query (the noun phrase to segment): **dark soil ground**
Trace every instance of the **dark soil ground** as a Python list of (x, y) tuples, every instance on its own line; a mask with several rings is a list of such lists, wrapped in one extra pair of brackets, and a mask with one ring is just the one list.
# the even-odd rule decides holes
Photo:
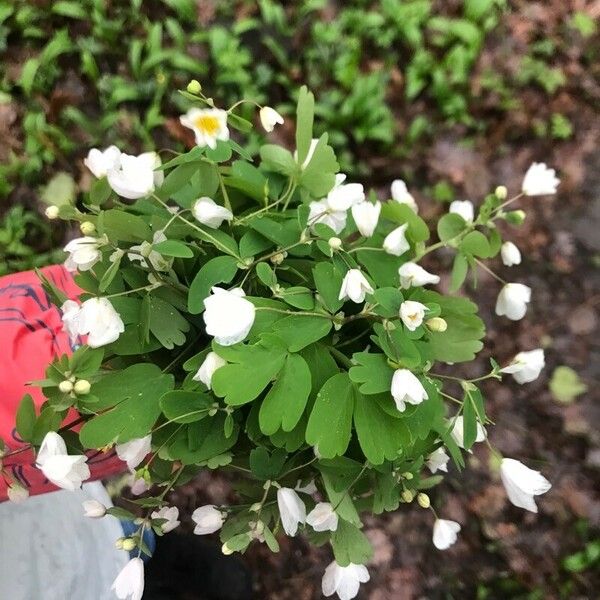
[[(431, 542), (432, 513), (409, 505), (394, 514), (366, 520), (366, 531), (375, 547), (370, 582), (362, 587), (358, 599), (385, 600), (456, 598), (597, 598), (600, 587), (599, 563), (577, 574), (563, 569), (563, 560), (600, 536), (600, 410), (596, 384), (599, 378), (598, 307), (600, 303), (600, 126), (597, 109), (600, 104), (600, 65), (586, 63), (578, 40), (570, 40), (553, 59), (565, 72), (569, 84), (550, 101), (542, 90), (524, 89), (520, 109), (506, 114), (482, 105), (478, 116), (488, 124), (487, 132), (465, 144), (461, 127), (446, 129), (431, 146), (423, 147), (401, 166), (381, 155), (368, 158), (375, 172), (372, 184), (380, 187), (408, 168), (425, 187), (441, 180), (450, 181), (466, 198), (477, 199), (502, 182), (515, 193), (530, 162), (543, 161), (557, 168), (562, 181), (557, 197), (529, 198), (519, 204), (529, 215), (523, 227), (510, 229), (510, 236), (523, 252), (523, 264), (508, 269), (499, 264), (493, 265), (503, 278), (528, 284), (534, 292), (527, 318), (514, 323), (495, 316), (493, 310), (499, 284), (480, 271), (478, 288), (465, 291), (478, 302), (488, 327), (485, 350), (465, 374), (479, 375), (486, 369), (490, 355), (502, 363), (519, 351), (543, 346), (546, 350), (546, 367), (538, 381), (521, 387), (513, 382), (486, 382), (487, 411), (496, 426), (489, 429), (491, 442), (503, 453), (541, 469), (554, 486), (539, 502), (538, 516), (510, 506), (497, 476), (490, 475), (489, 452), (483, 443), (477, 446), (463, 474), (452, 470), (443, 483), (431, 493), (434, 505), (443, 515), (464, 525), (458, 543), (446, 552), (435, 551)], [(301, 539), (284, 539), (279, 554), (273, 555), (263, 546), (253, 544), (243, 559), (254, 579), (256, 600), (311, 600), (320, 598), (320, 579), (331, 557), (327, 549), (312, 549)], [(569, 10), (586, 5), (590, 13), (600, 16), (599, 2), (551, 0), (547, 2), (515, 2), (516, 10), (507, 17), (503, 35), (491, 39), (480, 60), (479, 71), (487, 64), (510, 74), (516, 59), (538, 35), (559, 36)], [(205, 473), (195, 482), (171, 495), (170, 501), (181, 508), (184, 531), (191, 531), (190, 514), (198, 504), (225, 502), (231, 492), (227, 480)], [(588, 386), (588, 391), (569, 405), (557, 403), (547, 387), (554, 368), (560, 365), (571, 366)], [(537, 118), (547, 119), (553, 113), (566, 114), (573, 124), (573, 137), (562, 141), (532, 137), (531, 122)], [(192, 580), (186, 592), (173, 580), (172, 598), (202, 599), (207, 597)], [(446, 208), (415, 192), (422, 215), (434, 217)], [(437, 272), (448, 272), (452, 254), (429, 256), (429, 266)], [(31, 190), (21, 190), (13, 202), (29, 201)], [(201, 579), (205, 565), (198, 561), (195, 575)]]

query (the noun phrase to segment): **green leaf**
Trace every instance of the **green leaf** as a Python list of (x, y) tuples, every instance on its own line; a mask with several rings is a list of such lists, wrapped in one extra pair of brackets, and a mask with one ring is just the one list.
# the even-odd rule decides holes
[(261, 166), (267, 170), (289, 176), (293, 174), (297, 168), (292, 154), (286, 149), (276, 145), (268, 144), (260, 147), (260, 156), (262, 161)]
[(186, 258), (192, 258), (194, 254), (191, 248), (182, 242), (174, 240), (166, 240), (153, 245), (153, 249), (160, 254), (164, 256)]
[(459, 247), (462, 252), (483, 258), (489, 257), (490, 253), (490, 245), (485, 235), (479, 231), (472, 231), (464, 237)]
[(387, 358), (384, 354), (378, 354), (366, 352), (353, 353), (352, 359), (357, 365), (350, 368), (349, 373), (350, 379), (355, 383), (360, 384), (359, 391), (363, 394), (376, 394), (390, 391), (394, 370), (388, 365)]
[(16, 429), (21, 439), (25, 442), (30, 442), (33, 437), (33, 431), (36, 418), (35, 406), (31, 395), (27, 394), (22, 399), (19, 405), (16, 416)]
[(466, 228), (467, 224), (463, 218), (457, 214), (453, 213), (449, 213), (440, 218), (437, 227), (437, 231), (439, 239), (444, 242), (451, 240), (457, 236)]
[(191, 423), (200, 420), (208, 415), (208, 409), (213, 405), (213, 400), (208, 394), (201, 392), (192, 392), (180, 390), (168, 392), (161, 397), (160, 402), (160, 408), (169, 421), (180, 423)]
[(172, 349), (176, 346), (180, 346), (184, 344), (186, 340), (185, 334), (190, 328), (190, 324), (181, 314), (178, 310), (169, 303), (151, 294), (150, 296), (149, 329), (154, 336), (158, 339), (162, 346), (168, 349)]
[(291, 306), (304, 310), (308, 310), (310, 311), (314, 309), (315, 301), (311, 290), (302, 286), (295, 286), (281, 290), (277, 296), (282, 299)]
[(106, 270), (102, 276), (99, 283), (99, 291), (102, 292), (106, 291), (119, 272), (119, 271), (124, 253), (120, 252), (115, 252), (116, 258), (110, 262), (110, 266)]
[(339, 294), (343, 279), (343, 273), (332, 264), (328, 262), (320, 262), (313, 268), (313, 275), (318, 294), (319, 294), (326, 308), (332, 313), (337, 312), (343, 304), (343, 300), (339, 300)]
[(339, 457), (329, 460), (320, 459), (318, 468), (319, 468), (328, 498), (331, 504), (336, 507), (336, 513), (342, 518), (358, 527), (362, 525), (358, 512), (349, 494), (346, 493), (350, 485), (354, 483), (361, 474), (362, 467), (360, 463), (344, 457)]
[(51, 178), (47, 185), (43, 186), (40, 196), (45, 203), (51, 205), (55, 205), (59, 207), (72, 205), (76, 196), (76, 185), (74, 179), (69, 173), (63, 172), (59, 172)]
[(102, 364), (104, 356), (104, 348), (98, 348), (94, 349), (86, 345), (79, 347), (69, 358), (69, 369), (73, 375), (79, 379), (87, 379), (96, 374)]
[(454, 258), (451, 276), (450, 292), (455, 292), (461, 287), (467, 275), (468, 271), (468, 264), (467, 260), (463, 254), (457, 253)]
[(430, 236), (429, 229), (425, 221), (416, 214), (408, 205), (396, 202), (387, 202), (382, 205), (381, 216), (386, 219), (398, 225), (408, 223), (407, 234), (408, 239), (415, 243), (423, 242), (429, 239)]
[(204, 311), (204, 300), (210, 295), (210, 291), (212, 287), (219, 283), (227, 283), (231, 282), (238, 270), (238, 261), (234, 258), (230, 256), (218, 256), (205, 263), (195, 276), (190, 287), (188, 295), (188, 309), (191, 314), (198, 314)]
[(574, 370), (567, 366), (558, 366), (553, 372), (550, 380), (549, 387), (553, 397), (556, 401), (567, 404), (571, 403), (580, 395), (586, 392), (588, 388), (586, 384), (582, 382), (578, 375)]
[(286, 356), (285, 349), (262, 340), (253, 345), (240, 345), (236, 348), (230, 347), (225, 348), (215, 345), (215, 351), (230, 363), (218, 369), (214, 374), (211, 382), (214, 394), (218, 397), (224, 398), (227, 404), (236, 406), (248, 403), (257, 398), (266, 387), (277, 375), (283, 366)]
[(371, 558), (373, 554), (373, 550), (369, 541), (365, 534), (357, 527), (344, 519), (340, 518), (338, 522), (338, 527), (331, 537), (331, 543), (336, 562), (341, 566), (347, 566), (351, 563), (358, 564), (366, 564)]
[(118, 240), (128, 242), (133, 242), (150, 239), (152, 236), (151, 230), (143, 219), (128, 212), (116, 209), (111, 209), (102, 213), (103, 219), (104, 229), (111, 240)]
[(289, 354), (284, 365), (275, 382), (263, 401), (260, 409), (259, 420), (261, 430), (266, 436), (276, 433), (280, 428), (287, 432), (291, 431), (298, 423), (304, 411), (311, 389), (311, 373), (305, 360), (297, 354)]
[(350, 441), (355, 400), (353, 390), (353, 386), (347, 373), (338, 373), (328, 380), (318, 394), (313, 409), (309, 418), (306, 434), (307, 443), (318, 448), (319, 454), (325, 458), (331, 458), (344, 454)]
[(303, 169), (299, 181), (300, 185), (309, 191), (313, 197), (320, 198), (324, 197), (335, 185), (335, 175), (339, 169), (339, 165), (336, 159), (334, 151), (328, 144), (328, 136), (325, 132), (320, 138), (315, 148), (309, 164)]
[(161, 413), (159, 399), (173, 387), (173, 376), (161, 373), (160, 367), (153, 364), (140, 363), (107, 375), (92, 385), (91, 394), (99, 399), (93, 407), (97, 411), (109, 409), (84, 424), (80, 432), (80, 442), (87, 448), (98, 448), (114, 442), (124, 442), (147, 435)]
[(164, 181), (156, 193), (159, 198), (166, 200), (189, 184), (190, 180), (198, 171), (201, 165), (200, 161), (193, 161), (191, 162), (185, 162), (177, 166), (165, 177)]
[(332, 322), (326, 314), (322, 317), (316, 316), (305, 316), (301, 313), (298, 316), (291, 315), (277, 321), (273, 327), (273, 333), (282, 339), (286, 344), (290, 352), (296, 352), (323, 338), (328, 334), (332, 327)]
[(299, 93), (297, 107), (296, 138), (297, 158), (299, 166), (303, 164), (307, 156), (310, 146), (312, 138), (314, 115), (314, 95), (310, 92), (306, 86), (302, 86)]
[(409, 430), (402, 420), (389, 416), (372, 397), (366, 397), (355, 391), (356, 399), (354, 414), (354, 423), (359, 442), (365, 456), (369, 462), (375, 465), (382, 464), (386, 459), (391, 461), (398, 458), (399, 452), (411, 443), (411, 436)]
[(287, 458), (286, 452), (281, 449), (277, 449), (270, 453), (265, 447), (261, 446), (250, 451), (249, 463), (252, 473), (256, 477), (261, 480), (266, 480), (275, 479), (279, 476)]
[(100, 206), (106, 202), (110, 196), (112, 191), (106, 177), (101, 178), (96, 180), (92, 183), (89, 194), (89, 202), (96, 206)]

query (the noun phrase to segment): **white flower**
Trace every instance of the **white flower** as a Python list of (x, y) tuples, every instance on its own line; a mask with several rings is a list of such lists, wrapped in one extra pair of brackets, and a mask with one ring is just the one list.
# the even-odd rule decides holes
[(117, 168), (121, 154), (120, 150), (116, 146), (112, 145), (107, 148), (103, 151), (95, 148), (89, 150), (87, 157), (84, 161), (85, 166), (91, 171), (96, 178), (100, 178), (106, 176), (108, 171), (112, 169)]
[(148, 262), (156, 271), (168, 271), (172, 268), (173, 261), (173, 257), (163, 257), (160, 253), (153, 249), (153, 245), (168, 240), (163, 231), (159, 230), (154, 233), (152, 243), (145, 241), (141, 244), (132, 246), (127, 253), (127, 256), (130, 261), (139, 261), (142, 267), (149, 268)]
[(466, 223), (472, 223), (474, 218), (474, 207), (471, 201), (467, 200), (462, 201), (454, 201), (450, 203), (449, 213), (457, 214), (463, 218)]
[(134, 471), (135, 469), (151, 451), (151, 436), (150, 434), (144, 437), (131, 440), (127, 442), (116, 445), (115, 449), (119, 459), (127, 463), (127, 465), (130, 471)]
[(415, 405), (419, 404), (428, 398), (428, 394), (419, 380), (409, 369), (396, 369), (393, 375), (391, 386), (391, 393), (396, 404), (397, 409), (401, 412), (405, 410), (407, 403)]
[(208, 197), (201, 197), (195, 201), (192, 207), (192, 213), (197, 220), (208, 227), (215, 229), (221, 226), (223, 221), (230, 221), (234, 218), (232, 212), (226, 208), (217, 204), (214, 200)]
[(284, 124), (284, 119), (278, 112), (269, 106), (265, 106), (260, 109), (259, 114), (260, 120), (262, 125), (266, 132), (272, 132), (277, 124)]
[(338, 526), (338, 516), (333, 509), (331, 504), (327, 502), (319, 502), (310, 513), (306, 516), (306, 523), (312, 527), (316, 532), (329, 531), (336, 531)]
[(78, 330), (79, 320), (80, 306), (78, 302), (71, 300), (66, 300), (61, 307), (63, 327), (70, 339), (71, 343), (75, 343), (79, 334)]
[(415, 331), (423, 322), (425, 313), (428, 309), (424, 304), (411, 300), (402, 302), (399, 313), (403, 322), (409, 331)]
[(21, 485), (14, 481), (7, 489), (7, 493), (8, 499), (12, 502), (16, 504), (20, 504), (29, 498), (29, 492), (27, 488)]
[(560, 184), (560, 180), (556, 177), (555, 170), (547, 167), (545, 163), (533, 163), (529, 168), (525, 175), (522, 185), (522, 192), (528, 196), (544, 195), (555, 194), (557, 190), (557, 186)]
[(538, 509), (534, 499), (534, 495), (540, 495), (546, 493), (551, 487), (550, 482), (537, 471), (529, 468), (519, 461), (514, 459), (504, 458), (501, 463), (500, 472), (502, 481), (508, 496), (512, 504), (516, 506), (532, 512), (537, 513)]
[(156, 511), (151, 512), (151, 519), (163, 519), (167, 521), (159, 526), (164, 534), (168, 533), (172, 531), (180, 525), (179, 516), (179, 510), (176, 506), (171, 507), (165, 506)]
[(363, 237), (368, 237), (372, 236), (377, 225), (381, 209), (381, 204), (378, 200), (374, 204), (367, 201), (352, 205), (352, 215), (359, 231)]
[(458, 533), (461, 529), (460, 524), (452, 520), (440, 519), (436, 519), (433, 530), (433, 543), (436, 548), (440, 550), (446, 550), (457, 541)]
[(80, 335), (88, 335), (87, 344), (94, 349), (114, 342), (124, 330), (124, 323), (108, 299), (104, 298), (90, 298), (76, 309), (74, 301), (66, 301), (62, 307), (63, 314), (62, 319), (66, 330), (72, 339)]
[(340, 600), (351, 600), (357, 596), (360, 587), (360, 583), (368, 582), (370, 578), (367, 568), (363, 565), (359, 565), (352, 563), (345, 567), (338, 565), (334, 560), (326, 569), (322, 579), (322, 592), (324, 596), (328, 597), (336, 593)]
[(363, 303), (366, 294), (373, 294), (374, 292), (372, 287), (359, 269), (350, 269), (345, 276), (342, 283), (338, 299), (341, 300), (349, 299), (356, 303)]
[(541, 371), (545, 365), (544, 349), (535, 349), (535, 350), (518, 353), (513, 359), (510, 364), (500, 370), (500, 372), (512, 374), (515, 380), (520, 384), (528, 383), (537, 379)]
[[(452, 431), (450, 433), (456, 444), (461, 448), (465, 449), (464, 440), (464, 416), (459, 416), (449, 421), (450, 426), (454, 423)], [(483, 442), (486, 438), (486, 432), (482, 425), (477, 421), (476, 428), (476, 437), (474, 443)]]
[(418, 213), (418, 206), (415, 200), (412, 195), (408, 192), (407, 187), (404, 181), (399, 179), (397, 179), (392, 182), (391, 187), (391, 195), (393, 200), (399, 203), (408, 205), (415, 213)]
[(309, 211), (308, 224), (312, 227), (318, 223), (321, 223), (329, 227), (337, 234), (341, 233), (346, 225), (347, 216), (346, 211), (335, 211), (330, 208), (325, 200), (311, 201), (309, 207)]
[(281, 517), (283, 528), (287, 535), (292, 537), (296, 535), (299, 523), (305, 523), (306, 519), (306, 509), (304, 503), (295, 491), (290, 488), (280, 488), (277, 492), (277, 499), (278, 507)]
[(204, 109), (192, 108), (184, 115), (180, 117), (181, 124), (193, 130), (195, 135), (195, 141), (198, 146), (202, 147), (207, 146), (212, 149), (216, 148), (217, 140), (227, 141), (229, 138), (229, 131), (227, 127), (227, 112), (223, 110), (214, 108), (208, 109)]
[(403, 289), (407, 289), (411, 287), (423, 286), (429, 284), (437, 284), (440, 280), (439, 276), (430, 273), (414, 262), (406, 262), (399, 269), (400, 282)]
[(82, 503), (84, 510), (84, 515), (89, 518), (99, 518), (104, 517), (107, 511), (106, 506), (96, 500), (87, 500)]
[(507, 241), (502, 244), (501, 249), (501, 255), (502, 261), (504, 265), (509, 267), (515, 265), (521, 264), (521, 254), (517, 246), (513, 242)]
[(48, 432), (44, 438), (36, 458), (36, 465), (44, 474), (49, 481), (58, 487), (72, 491), (81, 487), (82, 483), (90, 477), (90, 471), (87, 463), (88, 457), (83, 455), (68, 455), (66, 445), (62, 437), (55, 432)]
[(204, 300), (205, 310), (203, 316), (206, 327), (206, 333), (214, 337), (217, 343), (223, 346), (233, 345), (245, 339), (252, 327), (255, 317), (255, 307), (251, 302), (244, 298), (245, 294), (242, 288), (235, 288), (231, 290), (227, 290), (214, 286), (211, 295)]
[(517, 283), (507, 283), (501, 290), (497, 298), (495, 311), (498, 316), (506, 315), (510, 320), (520, 320), (525, 316), (527, 308), (527, 303), (529, 303), (531, 298), (531, 288), (525, 285)]
[(141, 558), (137, 557), (131, 559), (120, 572), (115, 579), (111, 587), (119, 600), (141, 600), (144, 592), (144, 566)]
[(203, 362), (200, 366), (197, 372), (192, 379), (204, 383), (206, 387), (210, 390), (211, 386), (212, 377), (216, 370), (228, 363), (226, 361), (213, 351), (210, 351), (205, 358)]
[(194, 534), (201, 535), (211, 534), (219, 530), (222, 526), (225, 520), (223, 513), (217, 509), (214, 505), (205, 505), (194, 510), (192, 514), (192, 520), (197, 524), (194, 530)]
[(383, 247), (386, 253), (396, 256), (400, 256), (410, 249), (410, 245), (406, 238), (406, 231), (408, 227), (408, 223), (405, 223), (392, 231), (387, 235), (383, 242)]
[(311, 479), (304, 485), (302, 485), (302, 480), (298, 480), (298, 481), (294, 489), (299, 492), (301, 492), (311, 496), (319, 492), (313, 479)]
[(365, 200), (364, 188), (362, 184), (353, 183), (345, 184), (346, 175), (342, 173), (336, 174), (336, 182), (333, 188), (328, 194), (326, 198), (327, 204), (332, 211), (346, 211), (356, 204), (361, 203)]
[(133, 477), (130, 487), (132, 494), (138, 496), (144, 493), (150, 489), (150, 487), (146, 481), (143, 477), (137, 478)]
[(103, 242), (97, 238), (89, 236), (84, 237), (73, 239), (64, 247), (64, 251), (69, 253), (69, 257), (65, 261), (64, 265), (66, 269), (72, 272), (77, 271), (89, 271), (95, 264), (101, 260), (102, 254), (99, 249)]
[(432, 474), (436, 473), (438, 471), (448, 472), (447, 464), (449, 460), (449, 457), (443, 447), (439, 447), (433, 452), (429, 456), (426, 463), (428, 468)]
[(156, 170), (161, 164), (160, 158), (156, 152), (149, 152), (136, 156), (121, 154), (117, 164), (107, 172), (107, 177), (110, 187), (119, 195), (128, 199), (137, 199), (148, 195), (161, 185), (164, 178), (164, 171)]

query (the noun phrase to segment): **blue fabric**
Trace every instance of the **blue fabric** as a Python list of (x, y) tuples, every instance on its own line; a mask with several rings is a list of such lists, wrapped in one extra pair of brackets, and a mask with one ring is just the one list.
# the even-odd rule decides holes
[[(156, 545), (155, 533), (150, 529), (144, 529), (143, 540), (151, 553), (154, 553)], [(120, 521), (125, 537), (133, 536), (138, 530), (138, 526), (131, 521), (125, 521)], [(152, 557), (143, 552), (142, 551), (141, 557), (144, 562), (146, 562)], [(133, 558), (138, 556), (138, 549), (135, 549), (130, 552), (130, 557)]]

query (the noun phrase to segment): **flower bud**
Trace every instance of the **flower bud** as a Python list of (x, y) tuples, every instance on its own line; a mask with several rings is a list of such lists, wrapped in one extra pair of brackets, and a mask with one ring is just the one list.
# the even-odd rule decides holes
[(414, 476), (411, 472), (406, 472), (402, 473), (402, 478), (406, 479), (407, 480), (412, 480)]
[(122, 538), (118, 538), (115, 542), (115, 548), (121, 550), (119, 549), (123, 549), (123, 543), (125, 539), (126, 538), (120, 537)]
[(51, 220), (52, 220), (56, 219), (59, 215), (59, 207), (55, 205), (51, 205), (46, 208), (45, 213), (46, 217)]
[(501, 201), (505, 200), (507, 198), (508, 192), (506, 186), (501, 185), (496, 187), (495, 192), (496, 197)]
[(526, 213), (522, 210), (511, 211), (506, 213), (505, 218), (507, 222), (513, 225), (521, 225), (524, 221), (526, 217)]
[(89, 394), (91, 387), (90, 382), (84, 379), (81, 379), (76, 382), (73, 387), (74, 392), (78, 395), (85, 395)]
[(407, 503), (411, 503), (414, 498), (414, 493), (410, 490), (404, 490), (402, 493), (402, 499)]
[(283, 262), (285, 257), (283, 253), (278, 253), (276, 254), (270, 258), (270, 262), (275, 265), (279, 265)]
[(65, 380), (60, 383), (58, 387), (61, 393), (69, 393), (74, 390), (73, 389), (73, 383), (67, 380)]
[(233, 554), (234, 551), (227, 546), (227, 543), (224, 543), (221, 548), (223, 555), (227, 555), (226, 556)]
[(430, 507), (430, 499), (428, 495), (424, 493), (419, 493), (417, 496), (417, 501), (420, 507), (425, 508), (425, 509)]
[(434, 317), (426, 321), (426, 324), (430, 331), (435, 332), (443, 332), (447, 330), (447, 323), (444, 318), (438, 317)]
[(189, 82), (187, 86), (187, 90), (190, 94), (194, 94), (196, 95), (200, 93), (202, 89), (200, 82), (194, 79)]
[(342, 242), (340, 238), (336, 237), (331, 237), (328, 242), (329, 245), (332, 250), (339, 250), (342, 246)]
[(122, 548), (123, 550), (128, 552), (132, 550), (136, 547), (136, 542), (131, 538), (124, 538), (122, 542)]
[(250, 512), (259, 512), (262, 508), (262, 504), (259, 502), (257, 502), (253, 504), (252, 505), (249, 509)]
[(96, 230), (95, 224), (90, 221), (85, 221), (80, 224), (80, 229), (83, 235), (89, 236), (89, 235), (93, 234)]

